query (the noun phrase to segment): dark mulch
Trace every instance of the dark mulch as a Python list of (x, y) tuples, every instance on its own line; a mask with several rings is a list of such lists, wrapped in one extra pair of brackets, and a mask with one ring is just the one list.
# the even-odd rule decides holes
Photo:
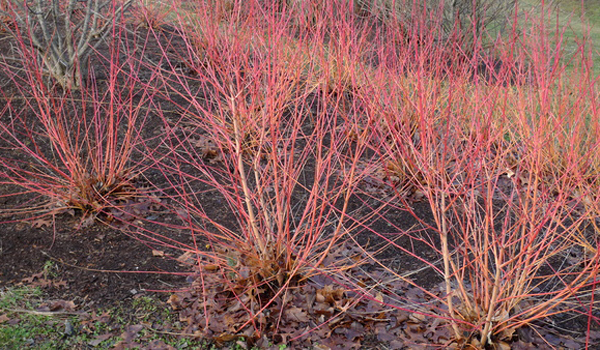
[[(3, 225), (0, 231), (1, 253), (2, 257), (0, 265), (0, 286), (5, 287), (21, 284), (28, 280), (30, 285), (44, 285), (43, 277), (34, 277), (44, 270), (44, 266), (50, 261), (56, 263), (54, 272), (63, 283), (52, 283), (47, 286), (49, 294), (62, 299), (77, 300), (81, 303), (105, 307), (131, 298), (138, 293), (148, 290), (169, 290), (181, 287), (185, 282), (185, 277), (173, 273), (186, 271), (184, 267), (172, 259), (155, 255), (159, 254), (138, 240), (130, 237), (114, 228), (98, 224), (88, 228), (76, 230), (73, 224), (76, 219), (61, 215), (56, 217), (55, 226), (36, 228), (27, 223), (7, 224)], [(160, 272), (173, 272), (167, 274)]]

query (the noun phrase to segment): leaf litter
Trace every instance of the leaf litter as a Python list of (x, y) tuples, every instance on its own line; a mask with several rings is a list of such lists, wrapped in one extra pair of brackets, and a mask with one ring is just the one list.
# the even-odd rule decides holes
[[(225, 346), (235, 342), (244, 348), (257, 347), (267, 349), (275, 349), (284, 344), (293, 348), (344, 349), (378, 348), (383, 345), (388, 349), (461, 349), (476, 346), (478, 333), (475, 329), (466, 339), (455, 340), (448, 321), (437, 316), (445, 307), (440, 301), (445, 297), (443, 284), (438, 285), (433, 294), (426, 293), (417, 287), (393, 277), (390, 273), (369, 266), (369, 271), (360, 266), (353, 266), (338, 274), (314, 272), (291, 282), (285, 289), (279, 291), (269, 284), (259, 285), (248, 275), (253, 266), (245, 266), (240, 259), (237, 264), (226, 268), (216, 263), (207, 262), (204, 266), (198, 267), (189, 289), (173, 294), (167, 302), (178, 312), (180, 320), (185, 326), (183, 333), (193, 334), (195, 338), (209, 340), (217, 346)], [(585, 336), (576, 338), (558, 334), (551, 326), (538, 323), (520, 328), (517, 332), (504, 332), (494, 339), (494, 349), (530, 349), (575, 348), (585, 346)], [(361, 254), (357, 248), (341, 245), (332, 255), (343, 257)], [(350, 279), (354, 285), (377, 285), (378, 289), (367, 292), (349, 286)], [(399, 305), (398, 296), (403, 296), (404, 309), (392, 305)], [(190, 261), (194, 258), (188, 254), (185, 258)], [(327, 266), (321, 266), (320, 271), (327, 270)]]

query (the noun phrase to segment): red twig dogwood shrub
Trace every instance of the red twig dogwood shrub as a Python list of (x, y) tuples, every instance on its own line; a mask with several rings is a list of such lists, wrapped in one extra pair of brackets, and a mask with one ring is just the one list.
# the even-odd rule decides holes
[[(173, 180), (175, 193), (168, 196), (174, 210), (192, 236), (197, 248), (187, 252), (196, 257), (195, 298), (192, 308), (198, 309), (203, 317), (194, 317), (190, 330), (218, 341), (241, 335), (253, 340), (277, 335), (296, 309), (295, 317), (306, 318), (307, 312), (290, 306), (292, 292), (302, 283), (318, 275), (335, 275), (343, 279), (343, 271), (358, 264), (358, 261), (339, 256), (350, 231), (376, 213), (377, 209), (358, 219), (351, 204), (362, 178), (373, 171), (366, 145), (367, 131), (355, 139), (349, 138), (352, 116), (340, 115), (341, 104), (327, 85), (330, 79), (318, 77), (331, 66), (323, 54), (326, 33), (316, 31), (297, 35), (289, 18), (274, 8), (251, 1), (239, 2), (224, 15), (215, 17), (208, 7), (199, 7), (190, 26), (198, 29), (184, 33), (189, 44), (186, 55), (180, 58), (193, 68), (164, 78), (183, 110), (181, 119), (172, 123), (171, 131), (178, 150), (172, 165), (164, 168)], [(210, 188), (227, 211), (221, 214), (236, 218), (235, 226), (223, 224), (208, 202), (203, 204), (206, 188)], [(223, 308), (234, 305), (236, 318), (223, 313)], [(323, 57), (318, 70), (311, 57)], [(174, 296), (171, 301), (175, 306), (184, 303)], [(202, 33), (203, 39), (193, 37)]]
[[(223, 343), (241, 336), (258, 343), (312, 340), (310, 333), (321, 332), (320, 340), (342, 334), (351, 342), (367, 328), (382, 341), (390, 341), (389, 334), (416, 334), (412, 326), (431, 318), (434, 336), (420, 337), (445, 347), (506, 348), (527, 328), (538, 327), (537, 321), (571, 311), (588, 317), (588, 327), (597, 320), (593, 298), (600, 257), (594, 228), (598, 218), (598, 162), (593, 151), (599, 143), (598, 91), (583, 44), (568, 64), (580, 79), (570, 79), (561, 47), (562, 32), (546, 33), (543, 19), (526, 29), (515, 18), (512, 36), (496, 40), (493, 54), (484, 51), (479, 32), (465, 50), (461, 27), (444, 28), (442, 13), (413, 3), (410, 27), (399, 18), (370, 16), (346, 1), (254, 1), (203, 1), (187, 4), (193, 11), (173, 11), (178, 21), (174, 33), (156, 33), (162, 56), (143, 61), (131, 56), (120, 62), (115, 45), (106, 60), (107, 80), (92, 79), (77, 91), (45, 86), (37, 55), (25, 49), (27, 74), (8, 71), (22, 98), (3, 89), (1, 174), (4, 184), (19, 185), (25, 193), (46, 197), (45, 214), (79, 208), (90, 217), (127, 211), (121, 203), (141, 194), (136, 179), (151, 166), (168, 184), (163, 203), (177, 218), (166, 223), (154, 218), (147, 221), (189, 234), (189, 242), (178, 241), (167, 233), (138, 225), (134, 233), (146, 243), (183, 253), (179, 260), (191, 266), (191, 289), (169, 300), (189, 326), (186, 332)], [(364, 230), (429, 271), (440, 286), (425, 285), (403, 266), (399, 272), (363, 241)], [(381, 221), (398, 210), (410, 214), (422, 227), (406, 230), (386, 221), (392, 232), (381, 232)], [(165, 126), (159, 139), (147, 140), (142, 132), (152, 113)], [(179, 115), (146, 109), (144, 105), (158, 107), (157, 99), (176, 107)], [(139, 67), (153, 70), (145, 82), (136, 77)], [(412, 207), (419, 200), (427, 202), (429, 216)], [(368, 259), (372, 265), (369, 271), (358, 269)]]
[[(514, 34), (508, 41), (496, 40), (495, 58), (484, 52), (476, 39), (468, 52), (461, 47), (459, 27), (441, 43), (437, 25), (426, 26), (439, 17), (417, 11), (422, 26), (399, 33), (393, 21), (359, 27), (355, 16), (332, 19), (340, 8), (298, 5), (276, 6), (278, 2), (220, 2), (220, 6), (198, 3), (193, 14), (179, 17), (186, 46), (178, 56), (183, 71), (163, 76), (173, 102), (180, 106), (183, 118), (170, 122), (167, 133), (174, 152), (169, 164), (161, 167), (174, 186), (169, 201), (195, 244), (184, 249), (197, 273), (193, 283), (194, 293), (171, 299), (173, 306), (196, 308), (185, 313), (192, 333), (224, 341), (241, 334), (254, 340), (279, 331), (291, 318), (306, 319), (305, 311), (286, 311), (286, 298), (304, 282), (321, 273), (337, 274), (356, 266), (356, 260), (333, 260), (327, 257), (357, 237), (346, 234), (354, 227), (370, 230), (366, 219), (350, 211), (351, 197), (361, 193), (361, 183), (379, 170), (403, 204), (396, 207), (386, 199), (369, 214), (374, 217), (381, 209), (409, 211), (426, 229), (400, 232), (396, 235), (427, 247), (429, 255), (381, 234), (383, 239), (440, 276), (442, 291), (428, 289), (376, 259), (376, 252), (365, 250), (362, 254), (433, 301), (430, 306), (404, 295), (384, 298), (375, 291), (383, 286), (348, 282), (343, 288), (371, 301), (438, 319), (451, 330), (443, 345), (485, 347), (494, 344), (507, 347), (521, 329), (556, 313), (591, 310), (594, 305), (578, 297), (594, 283), (598, 262), (597, 244), (584, 228), (597, 217), (597, 199), (589, 186), (598, 184), (589, 150), (595, 147), (597, 126), (594, 122), (578, 123), (581, 114), (598, 113), (592, 78), (572, 97), (565, 96), (568, 80), (563, 70), (547, 66), (561, 61), (558, 56), (544, 60), (542, 53), (553, 51), (527, 39), (543, 33)], [(404, 197), (423, 198), (431, 208), (433, 222), (425, 221)], [(552, 142), (560, 133), (580, 137), (577, 148), (562, 149)], [(227, 205), (228, 211), (216, 213), (212, 203), (204, 203), (206, 191), (215, 191), (215, 202)], [(579, 247), (587, 250), (574, 264), (568, 256)], [(218, 215), (234, 216), (237, 225), (227, 225)], [(298, 28), (309, 25), (313, 30), (299, 33)], [(287, 16), (299, 12), (304, 20)]]
[(9, 4), (7, 0), (3, 0), (1, 1), (0, 2), (0, 22), (2, 22), (2, 25), (0, 25), (0, 31), (2, 32), (6, 31), (6, 27), (10, 27), (9, 28), (15, 24), (14, 19), (13, 19), (8, 15), (9, 5)]
[[(107, 58), (108, 63), (98, 70), (106, 79), (96, 80), (93, 71), (90, 82), (80, 87), (79, 91), (65, 90), (58, 86), (47, 87), (42, 69), (36, 62), (37, 57), (33, 52), (23, 57), (24, 74), (5, 62), (6, 72), (14, 90), (0, 90), (5, 103), (0, 121), (2, 154), (0, 158), (1, 183), (15, 185), (23, 190), (17, 194), (29, 194), (43, 200), (40, 207), (30, 211), (41, 216), (77, 209), (83, 212), (86, 219), (92, 220), (100, 213), (124, 200), (137, 197), (139, 184), (136, 180), (144, 170), (153, 165), (140, 159), (138, 150), (142, 149), (147, 141), (141, 130), (148, 121), (150, 110), (144, 106), (152, 99), (154, 92), (137, 83), (135, 73), (137, 68), (132, 57), (120, 61), (116, 49)], [(120, 33), (116, 31), (113, 43), (118, 48)]]
[[(399, 235), (428, 246), (440, 259), (433, 260), (412, 249), (390, 242), (407, 255), (422, 261), (443, 280), (443, 292), (423, 291), (440, 304), (439, 317), (446, 316), (454, 334), (445, 345), (483, 347), (494, 346), (507, 347), (522, 327), (535, 325), (535, 321), (566, 312), (588, 314), (588, 323), (598, 321), (592, 316), (593, 300), (588, 297), (597, 277), (600, 256), (597, 249), (597, 234), (585, 229), (598, 220), (597, 174), (591, 154), (598, 145), (597, 87), (589, 75), (589, 62), (582, 48), (573, 59), (581, 63), (575, 67), (585, 78), (576, 83), (568, 77), (561, 47), (562, 36), (559, 28), (550, 36), (543, 18), (529, 20), (534, 24), (521, 35), (514, 29), (513, 41), (501, 46), (513, 51), (499, 51), (505, 60), (497, 73), (502, 77), (491, 84), (468, 70), (477, 68), (477, 60), (451, 72), (442, 69), (447, 51), (412, 52), (418, 64), (401, 63), (379, 73), (379, 95), (367, 94), (363, 96), (371, 112), (381, 116), (379, 127), (386, 139), (372, 147), (381, 152), (383, 171), (404, 205), (397, 208), (412, 213), (428, 231), (400, 232)], [(425, 198), (431, 208), (433, 222), (423, 221), (411, 206), (408, 196)], [(404, 276), (397, 276), (420, 288), (417, 284)]]

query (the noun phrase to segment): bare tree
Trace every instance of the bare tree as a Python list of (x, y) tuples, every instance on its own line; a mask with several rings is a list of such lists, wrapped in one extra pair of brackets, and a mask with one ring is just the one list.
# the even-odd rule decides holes
[[(517, 0), (384, 0), (353, 0), (356, 7), (360, 8), (364, 12), (374, 14), (384, 20), (392, 18), (399, 20), (408, 28), (413, 25), (424, 25), (439, 26), (439, 33), (442, 39), (459, 30), (465, 42), (468, 43), (485, 32), (490, 33), (502, 33), (509, 22), (508, 19), (513, 15)], [(424, 23), (415, 19), (415, 15), (419, 16), (428, 13), (429, 23)]]
[(115, 25), (134, 0), (24, 0), (5, 0), (7, 4), (6, 9), (0, 9), (0, 14), (7, 15), (19, 26), (15, 28), (5, 23), (0, 24), (10, 33), (23, 43), (35, 50), (48, 73), (63, 87), (77, 88), (86, 72), (86, 63), (90, 55), (111, 32)]
[(460, 29), (462, 33), (472, 37), (479, 37), (485, 31), (489, 33), (503, 33), (505, 30), (510, 18), (513, 14), (516, 6), (516, 0), (452, 0), (444, 2), (444, 7), (443, 23), (446, 32), (450, 32), (456, 28)]

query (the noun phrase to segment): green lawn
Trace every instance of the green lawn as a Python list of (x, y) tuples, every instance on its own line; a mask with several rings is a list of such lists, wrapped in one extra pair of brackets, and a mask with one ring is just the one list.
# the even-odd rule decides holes
[[(578, 48), (577, 40), (582, 38), (584, 34), (589, 34), (592, 44), (594, 71), (596, 76), (600, 75), (600, 0), (587, 0), (583, 1), (569, 0), (559, 0), (555, 1), (546, 1), (546, 4), (551, 3), (550, 8), (555, 9), (554, 16), (558, 15), (559, 23), (561, 26), (567, 26), (564, 36), (563, 48), (567, 57), (573, 54)], [(541, 8), (541, 0), (520, 0), (519, 5), (523, 10), (537, 9)], [(550, 30), (556, 28), (556, 17), (548, 18), (548, 24)]]

